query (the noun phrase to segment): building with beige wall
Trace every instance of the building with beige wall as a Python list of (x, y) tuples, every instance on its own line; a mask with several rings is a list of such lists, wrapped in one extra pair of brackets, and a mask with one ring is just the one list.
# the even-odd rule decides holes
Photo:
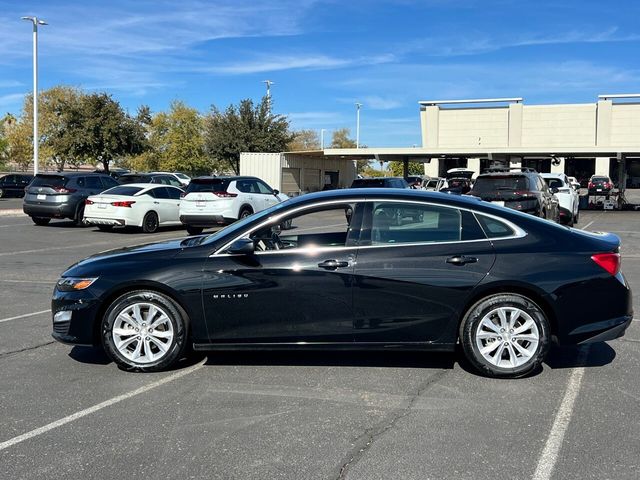
[(294, 185), (288, 179), (295, 178), (300, 191), (312, 191), (323, 188), (325, 172), (341, 172), (339, 181), (335, 182), (339, 187), (348, 186), (355, 175), (354, 160), (417, 162), (425, 163), (425, 176), (442, 176), (449, 168), (466, 167), (478, 173), (490, 166), (531, 167), (541, 172), (563, 172), (584, 181), (594, 174), (609, 175), (613, 180), (629, 187), (640, 187), (640, 94), (619, 95), (600, 95), (595, 102), (579, 104), (526, 105), (522, 98), (508, 98), (419, 101), (422, 145), (416, 148), (371, 148), (327, 149), (314, 152), (271, 154), (280, 156), (279, 163), (282, 170), (280, 176), (275, 171), (263, 172), (250, 156), (263, 154), (244, 154), (241, 158), (241, 172), (273, 179), (273, 185)]

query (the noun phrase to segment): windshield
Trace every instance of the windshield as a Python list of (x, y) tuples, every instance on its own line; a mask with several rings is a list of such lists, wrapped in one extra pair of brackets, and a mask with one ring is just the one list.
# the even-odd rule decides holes
[(517, 176), (509, 175), (507, 176), (501, 176), (479, 177), (474, 184), (472, 191), (475, 193), (479, 193), (492, 192), (498, 190), (528, 190), (527, 179), (522, 176)]

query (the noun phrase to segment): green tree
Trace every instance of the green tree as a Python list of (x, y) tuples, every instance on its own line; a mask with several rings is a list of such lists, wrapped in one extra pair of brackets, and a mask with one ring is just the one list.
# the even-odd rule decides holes
[(301, 151), (318, 150), (321, 148), (319, 135), (318, 135), (317, 131), (309, 129), (305, 129), (293, 132), (293, 138), (287, 146), (287, 151)]
[(24, 118), (9, 124), (5, 125), (5, 138), (7, 143), (6, 154), (5, 153), (7, 162), (13, 163), (22, 171), (27, 171), (32, 164), (33, 156), (32, 131), (32, 125), (24, 121)]
[(205, 118), (205, 149), (213, 163), (221, 162), (224, 166), (231, 169), (235, 174), (239, 174), (240, 152), (284, 152), (294, 136), (289, 131), (289, 121), (285, 116), (271, 113), (269, 102), (264, 97), (261, 102), (256, 105), (249, 99), (242, 100), (238, 105), (229, 105), (225, 111), (220, 111), (213, 105), (210, 112)]
[[(403, 162), (397, 161), (389, 162), (388, 168), (392, 176), (404, 176)], [(413, 162), (409, 162), (408, 167), (408, 175), (424, 175), (424, 167), (422, 163)]]
[(105, 171), (109, 172), (109, 166), (114, 159), (142, 153), (148, 147), (144, 129), (139, 122), (125, 113), (119, 103), (105, 93), (93, 93), (82, 97), (76, 110), (68, 113), (74, 119), (69, 126), (74, 140), (70, 152), (73, 156), (92, 163), (97, 161), (102, 163)]

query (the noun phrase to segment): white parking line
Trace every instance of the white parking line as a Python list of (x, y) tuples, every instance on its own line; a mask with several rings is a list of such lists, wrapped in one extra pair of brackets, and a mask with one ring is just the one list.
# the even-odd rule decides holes
[(595, 222), (595, 220), (588, 223), (588, 224), (580, 228), (580, 230), (585, 230)]
[[(573, 370), (570, 377), (564, 397), (556, 414), (554, 422), (542, 452), (539, 458), (536, 470), (533, 476), (533, 480), (549, 480), (554, 470), (567, 428), (570, 422), (574, 405), (580, 389), (581, 384), (585, 371), (585, 367), (580, 367)], [(578, 363), (584, 364), (590, 347), (586, 346), (580, 353), (578, 357)]]
[(51, 310), (50, 309), (42, 311), (34, 312), (17, 316), (7, 318), (3, 319), (0, 319), (0, 323), (9, 322), (9, 321), (16, 320), (29, 317), (51, 312)]
[(193, 366), (177, 372), (166, 377), (127, 393), (115, 397), (50, 423), (44, 426), (30, 431), (0, 443), (0, 451), (40, 435), (71, 422), (123, 401), (190, 374), (203, 367), (206, 359)]

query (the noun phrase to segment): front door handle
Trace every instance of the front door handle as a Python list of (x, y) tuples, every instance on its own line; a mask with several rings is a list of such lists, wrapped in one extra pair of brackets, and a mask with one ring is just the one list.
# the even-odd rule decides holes
[(333, 259), (331, 260), (326, 260), (318, 264), (318, 267), (329, 270), (334, 270), (338, 268), (344, 268), (349, 266), (349, 262), (347, 261), (340, 261)]
[(462, 255), (458, 255), (450, 257), (446, 260), (446, 262), (451, 264), (460, 266), (464, 265), (468, 263), (477, 263), (478, 261), (479, 260), (475, 257), (469, 257)]

